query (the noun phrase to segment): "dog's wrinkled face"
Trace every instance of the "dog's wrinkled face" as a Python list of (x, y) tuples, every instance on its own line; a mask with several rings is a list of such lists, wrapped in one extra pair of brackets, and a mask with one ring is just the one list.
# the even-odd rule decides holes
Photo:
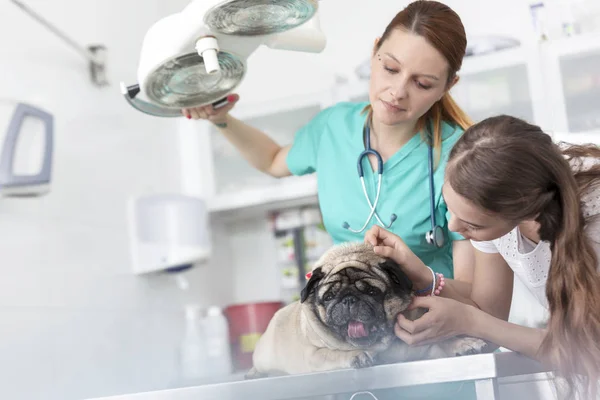
[(301, 294), (301, 302), (310, 308), (317, 318), (342, 340), (355, 347), (367, 349), (380, 344), (386, 344), (394, 337), (393, 328), (397, 315), (409, 306), (411, 299), (412, 283), (397, 264), (391, 260), (379, 256), (373, 252), (372, 246), (361, 243), (354, 243), (334, 246), (316, 263), (311, 276)]

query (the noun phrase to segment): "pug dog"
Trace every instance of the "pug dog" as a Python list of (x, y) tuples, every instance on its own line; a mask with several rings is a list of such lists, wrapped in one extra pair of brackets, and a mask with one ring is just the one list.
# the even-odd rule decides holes
[(409, 346), (394, 335), (394, 326), (398, 314), (403, 313), (410, 319), (414, 320), (424, 314), (425, 310), (407, 310), (413, 295), (411, 282), (397, 263), (374, 253), (372, 245), (364, 243), (346, 243), (331, 247), (317, 262), (299, 300), (278, 310), (271, 320), (265, 332), (258, 341), (253, 354), (253, 367), (246, 375), (247, 379), (279, 375), (289, 375), (350, 368), (362, 368), (380, 364), (482, 353), (487, 343), (480, 339), (465, 337), (456, 337), (434, 344), (419, 346)]

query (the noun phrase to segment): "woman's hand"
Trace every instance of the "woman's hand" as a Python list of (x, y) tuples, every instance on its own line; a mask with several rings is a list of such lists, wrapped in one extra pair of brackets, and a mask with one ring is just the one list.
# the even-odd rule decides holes
[(182, 109), (182, 114), (187, 118), (196, 120), (200, 119), (207, 120), (215, 124), (222, 124), (226, 123), (227, 116), (229, 112), (235, 105), (239, 99), (239, 95), (235, 94), (232, 94), (227, 97), (228, 104), (217, 109), (213, 108), (212, 104), (200, 107)]
[(472, 311), (473, 307), (452, 299), (431, 296), (421, 297), (415, 296), (408, 310), (419, 308), (427, 308), (428, 310), (425, 314), (415, 321), (408, 320), (404, 315), (399, 314), (395, 326), (395, 335), (409, 345), (425, 345), (452, 337), (467, 334), (465, 327), (471, 326)]
[(401, 238), (394, 234), (375, 224), (369, 229), (365, 235), (364, 241), (374, 246), (375, 253), (384, 257), (389, 258), (399, 264), (412, 282), (417, 290), (430, 287), (433, 279), (431, 271), (425, 265), (410, 249)]

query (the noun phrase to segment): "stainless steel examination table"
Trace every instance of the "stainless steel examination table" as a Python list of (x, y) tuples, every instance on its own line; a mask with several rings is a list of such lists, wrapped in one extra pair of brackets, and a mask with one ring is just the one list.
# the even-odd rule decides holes
[[(495, 353), (377, 366), (359, 370), (349, 369), (299, 375), (247, 380), (243, 379), (191, 387), (107, 397), (95, 400), (237, 400), (245, 399), (262, 400), (320, 399), (349, 400), (354, 393), (394, 388), (404, 388), (454, 382), (474, 382), (478, 400), (500, 400), (499, 387), (516, 383), (549, 380), (548, 370), (532, 359), (512, 352)], [(532, 399), (530, 395), (522, 394), (524, 399)], [(515, 400), (515, 396), (504, 396)], [(369, 397), (358, 397), (363, 400)]]

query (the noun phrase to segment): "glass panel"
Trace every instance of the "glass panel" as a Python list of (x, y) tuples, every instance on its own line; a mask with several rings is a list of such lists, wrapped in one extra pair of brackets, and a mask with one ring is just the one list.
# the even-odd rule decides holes
[(560, 57), (560, 63), (561, 77), (563, 84), (563, 92), (567, 117), (568, 129), (572, 133), (600, 130), (600, 51), (584, 53)]
[[(289, 177), (281, 179), (274, 178), (257, 170), (248, 163), (234, 146), (221, 134), (214, 130), (212, 136), (213, 157), (215, 172), (215, 182), (217, 194), (237, 192), (248, 189), (253, 189), (286, 183), (292, 180), (302, 179), (302, 177)], [(244, 122), (265, 132), (280, 145), (292, 144), (296, 132), (318, 114), (321, 109), (319, 105), (302, 108), (254, 118), (246, 118)]]
[(467, 113), (475, 123), (488, 117), (500, 114), (506, 114), (518, 117), (530, 122), (535, 123), (526, 64), (517, 65), (460, 76), (460, 80), (451, 91), (453, 97), (461, 108)]
[(353, 96), (352, 95), (349, 99), (350, 102), (357, 102), (357, 103), (361, 102), (365, 102), (369, 101), (369, 96), (368, 92), (366, 92), (364, 93), (359, 95)]
[(45, 121), (33, 116), (25, 116), (19, 131), (19, 135), (16, 142), (15, 153), (13, 160), (12, 173), (16, 175), (26, 175), (33, 176), (37, 175), (42, 171), (44, 160), (44, 155), (47, 147), (45, 134), (47, 127)]

